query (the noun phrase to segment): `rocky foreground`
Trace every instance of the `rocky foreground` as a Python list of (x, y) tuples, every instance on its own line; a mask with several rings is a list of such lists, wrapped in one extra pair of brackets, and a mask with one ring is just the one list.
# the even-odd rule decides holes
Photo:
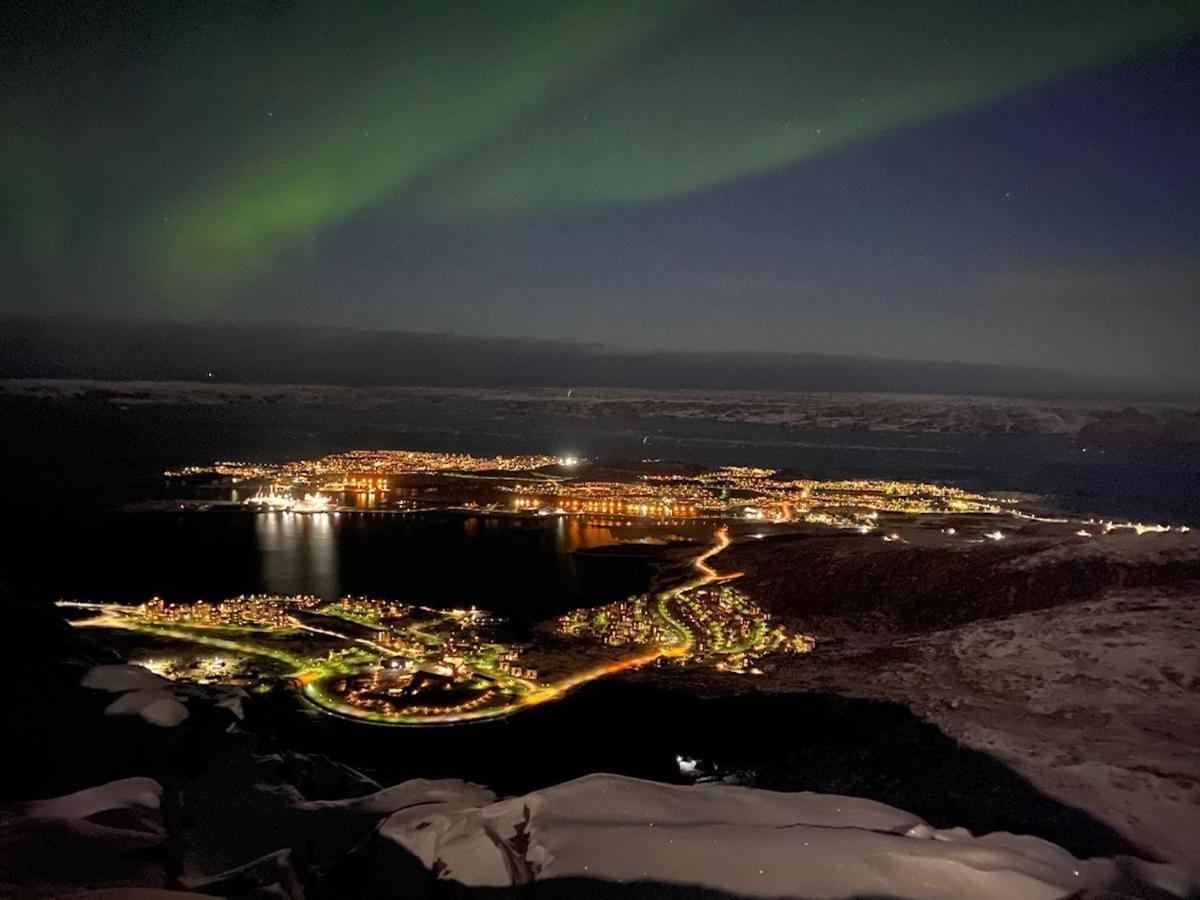
[(282, 750), (270, 751), (240, 724), (245, 696), (232, 689), (173, 683), (133, 665), (66, 666), (44, 696), (62, 701), (59, 745), (52, 748), (43, 735), (17, 735), (17, 741), (44, 742), (44, 767), (27, 775), (45, 785), (125, 773), (122, 777), (45, 799), (39, 796), (0, 806), (0, 894), (28, 897), (417, 897), (892, 897), (937, 898), (1195, 897), (1200, 889), (1200, 874), (1192, 865), (1156, 863), (1123, 852), (1087, 858), (1037, 836), (997, 831), (975, 835), (960, 827), (939, 827), (893, 806), (845, 794), (762, 790), (721, 783), (673, 785), (613, 775), (591, 775), (508, 798), (464, 781), (416, 779), (385, 788), (358, 771), (323, 757)]
[[(1000, 833), (974, 837), (962, 829), (936, 830), (908, 813), (865, 799), (805, 793), (786, 794), (727, 786), (672, 786), (609, 775), (595, 775), (502, 801), (485, 788), (456, 781), (411, 781), (348, 800), (305, 801), (294, 788), (257, 785), (242, 805), (220, 804), (236, 817), (254, 817), (254, 841), (230, 841), (246, 823), (216, 820), (200, 809), (203, 826), (187, 828), (165, 805), (162, 786), (150, 778), (129, 778), (51, 799), (0, 810), (0, 888), (22, 896), (156, 897), (243, 896), (317, 897), (550, 896), (776, 897), (1045, 898), (1092, 896), (1183, 896), (1196, 884), (1185, 869), (1126, 858), (1079, 860), (1061, 848), (1037, 838)], [(240, 857), (243, 862), (222, 870), (223, 859)]]
[[(671, 785), (597, 774), (506, 797), (461, 781), (408, 781), (392, 786), (325, 758), (264, 740), (240, 719), (256, 700), (235, 690), (171, 683), (90, 646), (50, 611), (3, 596), (5, 618), (16, 633), (2, 721), (11, 754), (0, 797), (0, 893), (20, 896), (439, 897), (443, 896), (698, 897), (1196, 897), (1200, 826), (1200, 653), (1200, 546), (1193, 535), (1127, 535), (1051, 542), (1036, 533), (945, 552), (920, 542), (801, 538), (737, 543), (720, 562), (747, 572), (740, 584), (793, 624), (821, 637), (816, 653), (777, 662), (764, 678), (682, 670), (644, 672), (632, 679), (669, 687), (656, 716), (701, 722), (727, 700), (779, 739), (728, 737), (728, 759), (699, 762), (715, 784)], [(983, 751), (974, 764), (901, 721), (899, 703), (909, 707), (941, 741)], [(827, 731), (845, 728), (846, 715), (856, 723), (833, 746), (832, 765), (811, 753)], [(987, 756), (1001, 759), (1052, 799), (1039, 798)], [(774, 771), (753, 769), (779, 749)], [(901, 759), (881, 766), (881, 751)]]

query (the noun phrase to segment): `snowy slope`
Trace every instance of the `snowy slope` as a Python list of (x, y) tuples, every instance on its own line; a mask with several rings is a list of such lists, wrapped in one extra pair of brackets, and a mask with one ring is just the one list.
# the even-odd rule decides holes
[[(225, 848), (235, 855), (234, 865), (198, 870), (185, 860), (181, 878), (168, 878), (162, 852), (170, 838), (159, 810), (162, 788), (149, 778), (127, 779), (60, 798), (0, 808), (0, 895), (150, 897), (246, 894), (253, 886), (265, 896), (435, 896), (433, 878), (465, 885), (463, 896), (537, 882), (580, 896), (644, 896), (646, 883), (712, 889), (743, 897), (1031, 898), (1188, 896), (1198, 885), (1183, 868), (1120, 858), (1079, 861), (1060, 847), (1036, 838), (1001, 834), (973, 837), (962, 829), (934, 830), (915, 816), (870, 800), (808, 793), (789, 794), (722, 785), (675, 786), (610, 775), (593, 775), (521, 796), (498, 800), (488, 789), (454, 780), (412, 780), (360, 798), (306, 802), (293, 790), (255, 788), (251, 797), (237, 790), (231, 804), (220, 807), (226, 819), (246, 815), (262, 833), (257, 847), (244, 840)], [(211, 859), (196, 843), (221, 838), (193, 828), (174, 838), (191, 855)], [(199, 792), (188, 801), (198, 809), (213, 799)]]
[(1077, 860), (1059, 846), (1031, 837), (997, 834), (976, 838), (961, 829), (934, 830), (912, 815), (869, 800), (807, 793), (787, 794), (728, 786), (674, 786), (609, 775), (595, 775), (499, 802), (482, 802), (465, 791), (456, 796), (441, 795), (393, 813), (380, 828), (380, 836), (399, 843), (438, 876), (474, 886), (499, 886), (570, 877), (620, 882), (648, 881), (699, 886), (753, 897), (846, 897), (880, 895), (918, 898), (1058, 898), (1085, 890), (1102, 891), (1130, 874), (1177, 894), (1188, 890), (1188, 876), (1180, 869), (1121, 860)]
[(113, 884), (128, 888), (161, 881), (161, 863), (155, 861), (155, 854), (166, 844), (167, 834), (160, 811), (162, 787), (149, 778), (128, 778), (53, 799), (0, 807), (0, 896), (36, 896), (56, 894), (67, 886), (81, 884)]

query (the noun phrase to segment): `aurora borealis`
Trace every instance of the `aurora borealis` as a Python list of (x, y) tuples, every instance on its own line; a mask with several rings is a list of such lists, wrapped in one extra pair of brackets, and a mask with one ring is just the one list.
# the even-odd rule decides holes
[(662, 348), (837, 352), (1092, 369), (1115, 366), (1177, 382), (1198, 373), (1178, 335), (1198, 318), (1185, 299), (1196, 289), (1200, 233), (1197, 29), (1200, 5), (1186, 2), (730, 2), (257, 3), (14, 4), (4, 15), (4, 140), (0, 155), (0, 272), (9, 286), (0, 311), (25, 314), (81, 313), (183, 320), (263, 320), (600, 341)]

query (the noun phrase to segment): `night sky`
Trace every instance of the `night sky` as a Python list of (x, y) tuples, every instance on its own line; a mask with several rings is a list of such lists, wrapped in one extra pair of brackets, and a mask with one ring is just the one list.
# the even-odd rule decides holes
[(1174, 388), (1200, 384), (1200, 2), (973, 2), (492, 2), (484, 3), (232, 2), (57, 4), (8, 2), (1, 18), (0, 314), (198, 322), (275, 322), (601, 342), (615, 348), (845, 354), (1105, 372)]

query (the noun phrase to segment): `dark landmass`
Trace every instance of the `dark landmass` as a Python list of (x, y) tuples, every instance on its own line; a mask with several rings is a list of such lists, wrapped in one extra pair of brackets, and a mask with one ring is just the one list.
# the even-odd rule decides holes
[[(776, 663), (749, 689), (789, 695), (798, 691), (899, 702), (964, 744), (1000, 758), (1054, 797), (1089, 811), (1125, 835), (1139, 834), (1157, 854), (1186, 862), (1200, 857), (1200, 708), (1195, 699), (1200, 688), (1200, 541), (1194, 533), (1165, 535), (1108, 534), (1102, 537), (1047, 540), (1032, 525), (1028, 534), (997, 543), (934, 547), (908, 543), (866, 542), (847, 537), (784, 536), (736, 543), (720, 558), (721, 566), (746, 571), (737, 584), (790, 626), (818, 637), (816, 652)], [(698, 670), (672, 673), (682, 687), (711, 697), (746, 690), (746, 684)], [(745, 754), (733, 753), (717, 767), (743, 768)]]
[(745, 573), (737, 585), (798, 629), (832, 638), (852, 634), (913, 634), (958, 627), (980, 619), (991, 619), (1083, 601), (1113, 589), (1176, 587), (1200, 581), (1200, 551), (1191, 535), (1165, 536), (1107, 535), (1102, 546), (1094, 538), (1046, 537), (1032, 524), (1023, 535), (1015, 533), (1002, 542), (925, 545), (862, 540), (851, 534), (790, 536), (781, 534), (763, 540), (738, 542), (721, 559), (722, 566)]
[[(1198, 396), (1196, 386), (1150, 380), (1138, 383), (1097, 372), (1086, 374), (997, 365), (809, 354), (717, 352), (628, 351), (593, 343), (295, 325), (286, 323), (183, 323), (75, 318), (12, 317), (0, 322), (0, 378), (52, 378), (194, 380), (214, 376), (224, 381), (263, 384), (389, 385), (456, 387), (502, 387), (576, 384), (611, 387), (833, 391), (923, 392), (1025, 397), (1153, 398)], [(261, 352), (274, 347), (284, 352)]]
[[(448, 386), (395, 387), (243, 382), (219, 380), (117, 380), (65, 377), (61, 378), (10, 378), (0, 381), (0, 392), (12, 398), (88, 400), (117, 405), (261, 405), (284, 404), (366, 410), (412, 405), (435, 408), (467, 403), (479, 405), (492, 418), (512, 420), (547, 418), (558, 421), (673, 420), (820, 430), (979, 435), (1056, 435), (1103, 442), (1153, 439), (1175, 444), (1200, 442), (1200, 406), (1193, 400), (1120, 402), (1070, 394), (1045, 395), (1034, 392), (1021, 396), (957, 393), (805, 389), (779, 384), (753, 389), (632, 388), (572, 380), (560, 388), (526, 386), (487, 388)], [(669, 459), (647, 459), (646, 465), (676, 472), (682, 464)], [(652, 432), (648, 435), (646, 456), (659, 456)], [(605, 463), (620, 472), (632, 464), (615, 458)]]

